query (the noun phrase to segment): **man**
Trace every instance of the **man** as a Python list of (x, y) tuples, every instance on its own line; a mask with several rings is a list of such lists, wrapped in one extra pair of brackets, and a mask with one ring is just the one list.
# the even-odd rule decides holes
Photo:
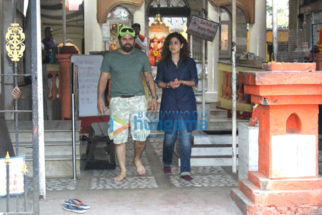
[(47, 79), (49, 87), (52, 83), (51, 77), (47, 77), (47, 68), (46, 64), (53, 64), (55, 61), (55, 55), (57, 52), (57, 43), (55, 39), (53, 37), (53, 29), (48, 26), (44, 29), (44, 33), (45, 37), (42, 41), (42, 48), (43, 70), (42, 68), (43, 74), (43, 92), (44, 98), (43, 102), (44, 110), (44, 120), (48, 120), (49, 119), (48, 115), (47, 98)]
[(103, 98), (108, 79), (111, 78), (110, 103), (110, 122), (108, 134), (110, 138), (114, 141), (116, 153), (118, 159), (120, 170), (120, 174), (114, 178), (114, 182), (119, 182), (126, 178), (126, 144), (128, 141), (128, 128), (130, 127), (132, 137), (135, 142), (135, 146), (134, 164), (139, 175), (144, 175), (146, 171), (141, 161), (141, 156), (145, 148), (146, 143), (146, 139), (150, 132), (147, 128), (148, 120), (145, 113), (147, 109), (141, 77), (142, 71), (145, 76), (152, 96), (151, 110), (155, 111), (157, 107), (157, 99), (155, 87), (150, 65), (147, 56), (142, 52), (134, 48), (135, 31), (129, 26), (123, 26), (119, 31), (118, 37), (120, 49), (105, 54), (101, 68), (101, 73), (98, 85), (98, 111), (103, 115), (106, 108)]
[(46, 64), (50, 63), (50, 64), (54, 63), (54, 55), (56, 52), (57, 47), (57, 43), (55, 39), (53, 37), (53, 30), (50, 26), (46, 27), (44, 31), (45, 37), (42, 41), (44, 54), (43, 59), (43, 63)]
[(144, 52), (145, 53), (147, 53), (147, 43), (148, 45), (146, 37), (144, 35), (140, 34), (140, 30), (141, 30), (140, 24), (136, 23), (135, 22), (132, 26), (132, 27), (135, 31), (135, 37), (136, 35), (135, 42), (135, 48), (136, 48)]

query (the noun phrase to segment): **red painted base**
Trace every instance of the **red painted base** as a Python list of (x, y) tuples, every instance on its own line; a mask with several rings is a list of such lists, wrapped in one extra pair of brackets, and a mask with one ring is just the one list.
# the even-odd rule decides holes
[(92, 123), (97, 122), (104, 122), (108, 123), (109, 119), (109, 116), (93, 116), (91, 117), (80, 117), (81, 123), (81, 129), (80, 133), (88, 133), (88, 128)]
[(232, 198), (244, 214), (253, 215), (265, 215), (290, 214), (294, 215), (299, 214), (317, 214), (322, 213), (322, 177), (297, 179), (270, 179), (258, 172), (249, 172), (248, 179), (240, 180), (239, 183), (239, 189), (233, 189), (231, 193)]

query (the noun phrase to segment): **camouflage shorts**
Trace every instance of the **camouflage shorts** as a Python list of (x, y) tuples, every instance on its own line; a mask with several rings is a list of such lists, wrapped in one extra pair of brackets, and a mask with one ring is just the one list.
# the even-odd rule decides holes
[(108, 134), (111, 140), (113, 140), (115, 144), (119, 144), (128, 142), (128, 132), (130, 127), (132, 138), (133, 140), (142, 141), (146, 140), (150, 133), (149, 120), (146, 116), (147, 109), (145, 96), (135, 96), (129, 98), (113, 97), (110, 101), (110, 111), (111, 111), (109, 127)]

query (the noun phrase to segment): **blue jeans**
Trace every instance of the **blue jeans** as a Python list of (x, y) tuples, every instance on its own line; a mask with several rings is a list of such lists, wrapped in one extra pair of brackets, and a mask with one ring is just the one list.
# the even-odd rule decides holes
[[(178, 138), (179, 143), (180, 163), (181, 161), (180, 170), (180, 175), (190, 175), (191, 169), (190, 161), (191, 155), (192, 133), (192, 132), (187, 131), (186, 127), (182, 126), (179, 130), (174, 128), (171, 133), (165, 133), (164, 137), (163, 148), (163, 165), (165, 166), (169, 166), (172, 164), (172, 160), (175, 143)], [(183, 120), (180, 120), (182, 124), (183, 124)]]

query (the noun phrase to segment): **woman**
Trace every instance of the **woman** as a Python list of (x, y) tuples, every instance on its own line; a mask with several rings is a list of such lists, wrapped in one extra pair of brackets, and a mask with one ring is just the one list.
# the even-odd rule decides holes
[(197, 123), (196, 101), (193, 89), (197, 84), (198, 81), (196, 65), (195, 61), (189, 57), (189, 50), (188, 43), (182, 35), (176, 32), (170, 34), (166, 37), (162, 51), (162, 58), (157, 67), (157, 73), (156, 82), (158, 86), (163, 89), (160, 111), (159, 121), (159, 129), (164, 130), (163, 157), (164, 173), (171, 173), (172, 157), (176, 140), (178, 139), (179, 143), (180, 163), (180, 176), (185, 180), (190, 181), (192, 180), (191, 173), (190, 159), (191, 155), (192, 131), (196, 129)]

